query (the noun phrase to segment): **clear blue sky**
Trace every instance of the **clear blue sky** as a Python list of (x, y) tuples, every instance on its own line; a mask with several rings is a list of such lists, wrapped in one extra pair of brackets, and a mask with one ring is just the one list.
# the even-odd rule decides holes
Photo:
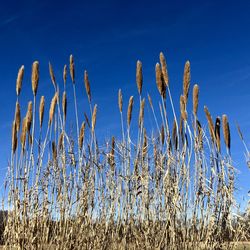
[[(2, 1), (0, 5), (0, 82), (1, 86), (0, 99), (0, 143), (1, 147), (0, 172), (0, 180), (4, 178), (8, 160), (10, 156), (10, 145), (11, 125), (16, 98), (15, 91), (15, 83), (18, 68), (24, 63), (26, 71), (20, 102), (26, 106), (27, 101), (32, 98), (30, 83), (30, 70), (33, 60), (39, 60), (40, 64), (41, 78), (39, 86), (39, 95), (47, 95), (47, 106), (54, 90), (49, 78), (48, 69), (48, 64), (50, 60), (55, 70), (56, 78), (61, 80), (61, 72), (71, 53), (74, 55), (76, 64), (77, 86), (79, 99), (85, 97), (83, 88), (82, 79), (84, 69), (88, 69), (94, 101), (98, 104), (100, 115), (105, 112), (107, 116), (99, 115), (99, 129), (106, 138), (119, 128), (118, 120), (120, 116), (116, 105), (118, 88), (122, 88), (126, 105), (129, 96), (137, 93), (135, 82), (135, 70), (136, 60), (140, 59), (143, 63), (144, 81), (143, 93), (145, 96), (148, 90), (154, 97), (158, 94), (155, 85), (154, 66), (158, 59), (159, 52), (163, 51), (167, 58), (171, 88), (177, 107), (179, 107), (179, 94), (181, 93), (183, 68), (186, 60), (191, 60), (192, 83), (199, 83), (201, 96), (200, 103), (199, 116), (204, 118), (203, 105), (208, 105), (213, 117), (227, 113), (231, 124), (232, 136), (232, 153), (236, 166), (240, 172), (237, 182), (239, 200), (250, 188), (250, 172), (245, 163), (244, 156), (244, 149), (236, 133), (235, 120), (239, 123), (250, 147), (250, 114), (249, 110), (250, 90), (250, 1), (146, 1), (45, 1)], [(87, 108), (86, 101), (80, 101), (80, 105)]]

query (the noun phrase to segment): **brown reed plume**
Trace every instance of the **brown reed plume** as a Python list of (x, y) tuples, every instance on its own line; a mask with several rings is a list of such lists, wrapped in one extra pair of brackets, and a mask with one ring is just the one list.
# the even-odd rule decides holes
[(63, 145), (64, 135), (64, 131), (62, 131), (59, 137), (58, 144), (58, 149), (59, 151), (63, 149)]
[(57, 149), (55, 141), (53, 141), (52, 144), (52, 150), (53, 160), (56, 161), (57, 157)]
[(84, 121), (81, 126), (79, 138), (79, 142), (78, 140), (80, 151), (82, 149), (83, 145), (83, 143), (85, 135), (85, 130), (86, 124)]
[(22, 65), (19, 70), (18, 73), (16, 83), (16, 92), (17, 96), (19, 96), (21, 91), (22, 84), (24, 73), (24, 66)]
[(53, 68), (50, 62), (49, 63), (49, 71), (51, 80), (54, 87), (56, 90), (56, 82), (54, 73)]
[(75, 82), (75, 71), (74, 60), (73, 55), (70, 55), (70, 74), (73, 85)]
[(163, 80), (162, 71), (159, 63), (157, 63), (155, 67), (156, 81), (157, 87), (160, 94), (165, 100), (166, 97), (166, 86), (163, 82)]
[(17, 129), (16, 122), (14, 119), (12, 126), (12, 154), (14, 155), (16, 151), (17, 147)]
[(86, 70), (84, 72), (84, 79), (85, 87), (89, 102), (91, 102), (91, 95), (90, 84), (88, 74)]
[(184, 96), (182, 94), (180, 97), (180, 108), (181, 116), (184, 121), (187, 121), (187, 117), (186, 104), (186, 100)]
[(207, 107), (205, 106), (204, 105), (204, 110), (206, 117), (206, 118), (208, 122), (209, 131), (212, 142), (215, 142), (215, 140), (214, 127), (212, 117)]
[(62, 107), (64, 119), (64, 122), (66, 120), (67, 110), (67, 100), (66, 91), (64, 91), (63, 94), (62, 103)]
[(22, 123), (22, 126), (21, 136), (20, 141), (21, 139), (22, 152), (24, 152), (26, 140), (27, 128), (27, 121), (26, 123), (27, 118), (25, 116)]
[(108, 156), (109, 156), (108, 158), (108, 162), (111, 168), (112, 173), (113, 172), (115, 168), (115, 137), (113, 136), (112, 135), (111, 148), (110, 152)]
[(221, 148), (220, 139), (220, 126), (221, 124), (220, 117), (217, 117), (215, 123), (215, 128), (214, 135), (215, 133), (216, 144), (218, 152), (220, 152)]
[(134, 99), (133, 101), (133, 96), (131, 96), (129, 100), (129, 103), (127, 113), (127, 126), (129, 127), (131, 122), (132, 114), (133, 105)]
[(52, 123), (53, 117), (54, 117), (55, 107), (57, 103), (58, 99), (58, 93), (57, 91), (52, 99), (49, 112), (49, 127)]
[(20, 105), (18, 101), (16, 102), (15, 117), (16, 129), (17, 133), (19, 132), (20, 128), (21, 120), (21, 116)]
[(123, 102), (122, 93), (121, 89), (119, 89), (118, 96), (118, 104), (120, 112), (121, 114), (122, 112)]
[(144, 113), (145, 100), (144, 98), (141, 102), (140, 106), (139, 119), (139, 127), (141, 127), (142, 123), (143, 125)]
[(230, 131), (229, 124), (228, 120), (227, 115), (223, 114), (222, 118), (223, 126), (223, 131), (225, 144), (228, 149), (229, 150), (230, 150), (231, 142)]
[(140, 95), (141, 95), (143, 82), (142, 66), (141, 60), (140, 62), (138, 59), (136, 67), (136, 81), (139, 94)]
[(147, 137), (146, 130), (144, 127), (143, 132), (143, 143), (142, 156), (144, 161), (147, 153), (148, 146), (148, 142)]
[(28, 104), (27, 112), (26, 115), (26, 119), (27, 131), (28, 135), (30, 135), (30, 131), (33, 117), (32, 105), (32, 101), (31, 100)]
[(39, 120), (40, 128), (42, 127), (44, 115), (45, 100), (45, 97), (43, 96), (42, 95), (40, 99), (39, 112)]
[(177, 130), (177, 126), (176, 122), (177, 124), (176, 120), (173, 121), (172, 136), (173, 145), (175, 149), (176, 150), (177, 150), (178, 144)]
[(196, 83), (193, 88), (193, 113), (196, 117), (197, 115), (198, 108), (199, 96), (199, 87)]
[(39, 77), (39, 62), (37, 61), (35, 61), (32, 66), (32, 77), (31, 75), (32, 87), (33, 95), (36, 96), (38, 87)]
[(190, 84), (191, 77), (190, 70), (190, 63), (188, 60), (185, 64), (184, 68), (183, 83), (183, 95), (185, 98), (185, 103), (187, 103), (188, 96)]
[(97, 108), (97, 106), (95, 103), (92, 116), (92, 126), (91, 129), (93, 135), (94, 131), (96, 123)]
[(160, 137), (161, 135), (161, 142), (163, 146), (164, 144), (165, 138), (164, 125), (162, 125), (161, 128), (161, 132)]
[(66, 85), (67, 75), (67, 65), (64, 65), (63, 71), (63, 75), (64, 89)]
[(164, 82), (166, 86), (169, 86), (169, 78), (168, 73), (166, 60), (164, 55), (163, 52), (160, 52), (160, 57), (159, 55), (162, 71), (162, 77), (163, 75)]

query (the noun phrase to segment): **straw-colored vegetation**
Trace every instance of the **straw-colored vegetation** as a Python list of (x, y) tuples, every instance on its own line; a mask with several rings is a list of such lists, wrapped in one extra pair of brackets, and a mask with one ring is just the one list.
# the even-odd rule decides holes
[[(63, 68), (61, 92), (51, 64), (49, 62), (49, 72), (55, 93), (51, 101), (42, 96), (37, 105), (37, 95), (39, 91), (39, 65), (37, 61), (32, 64), (31, 83), (33, 94), (33, 101), (29, 101), (26, 114), (21, 118), (25, 104), (19, 102), (24, 72), (24, 65), (18, 72), (16, 87), (17, 99), (12, 131), (12, 152), (6, 184), (8, 217), (6, 223), (3, 240), (6, 248), (15, 249), (105, 249), (228, 249), (236, 247), (238, 241), (247, 240), (248, 235), (247, 226), (242, 216), (237, 215), (237, 205), (234, 199), (235, 179), (235, 170), (230, 153), (230, 129), (227, 116), (218, 117), (214, 121), (207, 107), (198, 115), (198, 110), (203, 106), (199, 102), (199, 86), (195, 84), (192, 92), (190, 61), (185, 62), (183, 84), (183, 92), (180, 96), (180, 109), (173, 103), (170, 88), (174, 88), (169, 80), (166, 59), (160, 52), (159, 62), (155, 65), (156, 85), (159, 91), (159, 100), (153, 100), (148, 93), (148, 103), (144, 97), (143, 86), (143, 67), (141, 62), (137, 61), (135, 82), (139, 93), (123, 101), (122, 90), (119, 90), (117, 110), (120, 114), (121, 134), (119, 138), (112, 137), (108, 143), (101, 143), (105, 139), (95, 137), (98, 121), (98, 109), (96, 104), (92, 103), (90, 79), (86, 70), (84, 74), (84, 83), (89, 105), (89, 111), (83, 115), (78, 113), (77, 103), (75, 69), (73, 55), (70, 56), (69, 66), (70, 80), (68, 77), (67, 66)], [(73, 122), (67, 117), (67, 100), (69, 95), (66, 91), (66, 84), (72, 85), (74, 100), (75, 125), (73, 129), (66, 124)], [(152, 112), (155, 127), (152, 131), (148, 129), (144, 110), (147, 105)], [(134, 104), (139, 101), (139, 113), (135, 114)], [(138, 131), (132, 135), (131, 130), (137, 127)], [(192, 111), (187, 109), (192, 101)], [(50, 102), (48, 115), (45, 111)]]

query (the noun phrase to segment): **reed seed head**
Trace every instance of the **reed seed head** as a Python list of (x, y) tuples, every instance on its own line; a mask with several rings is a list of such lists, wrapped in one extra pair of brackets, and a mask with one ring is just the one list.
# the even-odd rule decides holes
[(119, 89), (118, 96), (118, 104), (120, 112), (121, 114), (122, 112), (123, 102), (122, 93), (121, 89)]
[(28, 106), (26, 115), (27, 131), (29, 135), (30, 133), (30, 132), (33, 116), (32, 106), (32, 102), (31, 100), (28, 104)]
[(222, 117), (223, 127), (223, 131), (225, 144), (228, 149), (229, 151), (230, 149), (231, 144), (231, 140), (230, 131), (229, 124), (228, 120), (227, 115), (224, 114)]
[(158, 90), (161, 96), (165, 99), (166, 97), (166, 86), (163, 82), (163, 80), (162, 71), (159, 63), (157, 63), (155, 67), (156, 78), (156, 82)]
[(136, 71), (136, 81), (139, 94), (140, 96), (142, 91), (143, 78), (142, 69), (142, 65), (141, 61), (138, 60), (137, 62)]
[(22, 84), (24, 73), (24, 65), (22, 65), (19, 70), (18, 73), (16, 83), (16, 90), (17, 96), (19, 96), (21, 91)]
[(52, 144), (52, 148), (53, 160), (56, 161), (57, 157), (57, 149), (55, 141), (53, 141)]
[(64, 119), (64, 122), (66, 120), (67, 110), (67, 100), (66, 91), (64, 91), (63, 94), (62, 103), (62, 107)]
[(93, 135), (94, 131), (96, 123), (97, 108), (97, 107), (96, 103), (93, 110), (92, 119), (92, 133)]
[(164, 127), (162, 124), (161, 128), (161, 132), (160, 137), (161, 135), (161, 141), (162, 145), (164, 145), (165, 139), (165, 134)]
[(129, 100), (129, 103), (127, 113), (127, 125), (129, 128), (131, 121), (132, 116), (133, 102), (134, 104), (133, 96), (131, 96)]
[(184, 70), (183, 81), (183, 94), (185, 98), (185, 102), (187, 102), (189, 89), (190, 85), (191, 76), (190, 71), (190, 63), (188, 60), (185, 64)]
[(160, 54), (160, 60), (162, 71), (162, 73), (165, 85), (168, 86), (169, 86), (169, 79), (168, 75), (167, 66), (166, 60), (164, 55), (161, 51)]
[(55, 89), (56, 89), (56, 82), (54, 73), (53, 68), (50, 62), (49, 63), (49, 71), (52, 83)]
[(139, 119), (139, 127), (141, 127), (143, 123), (144, 117), (144, 110), (145, 104), (145, 100), (144, 98), (141, 102), (140, 106)]
[(63, 74), (64, 88), (66, 86), (67, 74), (67, 65), (64, 65)]
[(15, 154), (17, 147), (17, 131), (16, 122), (14, 119), (12, 127), (12, 151), (13, 155)]
[(80, 151), (82, 148), (85, 134), (85, 130), (86, 124), (84, 121), (81, 126), (79, 138), (79, 145)]
[(37, 61), (35, 61), (32, 66), (32, 75), (31, 79), (32, 83), (32, 87), (33, 95), (36, 96), (38, 87), (39, 77), (39, 62)]
[(18, 133), (20, 129), (21, 120), (21, 116), (20, 105), (17, 100), (16, 104), (15, 115), (16, 130)]
[(184, 121), (187, 121), (187, 117), (186, 104), (185, 98), (182, 94), (180, 97), (180, 106), (181, 116)]
[(27, 120), (26, 116), (23, 120), (22, 125), (21, 137), (21, 141), (22, 151), (24, 151), (25, 147), (26, 138), (27, 130), (27, 125), (26, 118)]
[(199, 96), (199, 87), (196, 83), (193, 88), (193, 113), (196, 117), (197, 115), (198, 106)]
[(220, 117), (217, 117), (215, 123), (215, 133), (216, 143), (217, 149), (220, 153), (221, 146), (220, 141), (220, 123), (221, 125)]
[(56, 103), (57, 105), (58, 97), (58, 93), (57, 91), (52, 99), (49, 112), (49, 126), (51, 125), (54, 115), (55, 109)]
[(86, 70), (84, 72), (84, 79), (85, 87), (89, 102), (91, 101), (91, 95), (90, 84), (88, 74)]
[(216, 142), (215, 141), (214, 127), (212, 117), (206, 106), (204, 106), (204, 109), (207, 121), (208, 121), (209, 130), (212, 141), (212, 142)]
[(45, 100), (45, 97), (43, 96), (42, 95), (40, 99), (39, 112), (39, 120), (40, 128), (42, 127), (44, 115)]
[(73, 85), (75, 82), (75, 71), (74, 60), (73, 55), (70, 55), (70, 72), (71, 78)]

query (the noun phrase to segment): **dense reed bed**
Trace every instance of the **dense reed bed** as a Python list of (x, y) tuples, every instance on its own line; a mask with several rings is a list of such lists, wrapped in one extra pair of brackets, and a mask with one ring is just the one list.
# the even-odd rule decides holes
[[(64, 67), (60, 87), (63, 91), (59, 93), (59, 84), (56, 80), (51, 63), (49, 71), (55, 93), (51, 101), (43, 96), (37, 101), (39, 85), (39, 65), (37, 61), (32, 64), (31, 83), (33, 94), (33, 100), (28, 102), (26, 114), (21, 114), (24, 104), (19, 103), (24, 72), (24, 65), (19, 69), (16, 85), (17, 101), (12, 130), (12, 144), (11, 159), (6, 184), (8, 217), (4, 234), (4, 243), (6, 248), (16, 247), (20, 249), (41, 249), (46, 248), (59, 249), (233, 249), (239, 240), (244, 240), (247, 232), (240, 216), (236, 216), (237, 205), (234, 199), (235, 171), (230, 153), (231, 142), (229, 121), (225, 114), (214, 119), (205, 105), (202, 120), (207, 119), (203, 126), (198, 116), (199, 100), (199, 85), (191, 86), (190, 61), (185, 62), (183, 79), (183, 92), (177, 102), (172, 101), (170, 86), (165, 56), (160, 52), (159, 63), (155, 67), (156, 86), (159, 91), (159, 100), (153, 100), (149, 94), (145, 97), (143, 93), (143, 69), (140, 60), (136, 65), (136, 81), (138, 93), (127, 100), (123, 100), (122, 89), (118, 93), (117, 112), (120, 112), (121, 133), (119, 138), (111, 137), (108, 143), (104, 143), (104, 139), (96, 137), (96, 125), (98, 121), (98, 107), (91, 100), (91, 87), (87, 71), (84, 72), (84, 83), (90, 109), (83, 114), (78, 113), (78, 98), (76, 88), (74, 58), (70, 56), (69, 65)], [(73, 122), (67, 116), (67, 99), (66, 84), (72, 85), (75, 119), (73, 133), (67, 124)], [(144, 110), (147, 105), (151, 109), (155, 125), (152, 131), (148, 131)], [(139, 114), (136, 115), (134, 105), (137, 98), (139, 102)], [(131, 128), (135, 122), (138, 129), (131, 134)], [(49, 114), (45, 114), (45, 107), (50, 105)], [(188, 102), (192, 103), (192, 110), (188, 110)], [(171, 112), (167, 112), (167, 107), (171, 107)]]

